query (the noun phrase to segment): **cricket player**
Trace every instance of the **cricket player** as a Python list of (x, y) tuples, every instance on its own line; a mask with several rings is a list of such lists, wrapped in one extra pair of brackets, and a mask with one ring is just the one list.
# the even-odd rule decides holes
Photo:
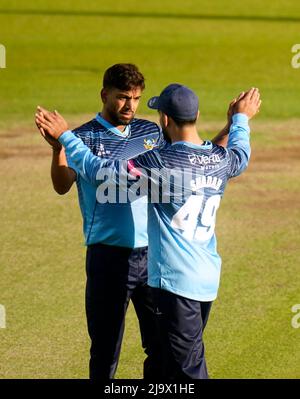
[[(147, 223), (147, 205), (143, 197), (131, 202), (99, 203), (96, 198), (96, 187), (84, 178), (70, 157), (66, 157), (62, 144), (41, 128), (42, 123), (56, 122), (60, 116), (39, 108), (35, 119), (44, 137), (53, 148), (51, 174), (54, 187), (59, 194), (67, 193), (76, 180), (84, 228), (85, 242), (87, 246), (86, 263), (87, 280), (86, 289), (86, 311), (89, 335), (91, 339), (90, 378), (95, 379), (113, 378), (117, 367), (123, 334), (125, 316), (129, 301), (132, 300), (139, 322), (143, 347), (147, 356), (144, 365), (144, 378), (152, 379), (160, 376), (161, 352), (157, 341), (158, 337), (153, 333), (153, 305), (147, 280), (147, 248), (148, 244)], [(145, 120), (134, 118), (145, 85), (143, 76), (133, 64), (116, 64), (108, 69), (104, 75), (101, 96), (103, 104), (102, 112), (97, 114), (95, 118), (73, 131), (74, 136), (80, 138), (92, 152), (97, 157), (114, 161), (121, 159), (130, 159), (157, 148), (165, 143), (161, 130), (156, 124)], [(220, 143), (226, 142), (229, 129), (229, 122), (214, 140)], [(67, 130), (67, 124), (64, 120), (60, 132)], [(228, 121), (230, 122), (233, 102), (229, 108)]]

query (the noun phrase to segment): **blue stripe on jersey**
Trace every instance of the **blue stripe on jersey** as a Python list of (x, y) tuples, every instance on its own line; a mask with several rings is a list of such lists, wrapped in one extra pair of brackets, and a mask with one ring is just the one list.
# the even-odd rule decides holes
[[(142, 198), (132, 203), (101, 204), (96, 201), (96, 187), (83, 179), (72, 159), (67, 153), (67, 161), (69, 166), (77, 172), (77, 177), (76, 181), (78, 190), (78, 195), (83, 221), (83, 228), (86, 246), (97, 243), (133, 248), (143, 247), (148, 245), (147, 225), (147, 205), (144, 198)], [(114, 129), (109, 128), (109, 125), (104, 126), (98, 122), (102, 119), (98, 114), (95, 118), (72, 132), (85, 143), (89, 147), (93, 154), (99, 157), (114, 160), (133, 158), (152, 149), (157, 147), (162, 141), (161, 132), (159, 127), (155, 123), (140, 119), (134, 119), (127, 129), (128, 135), (124, 137), (115, 134)]]
[[(161, 191), (164, 181), (164, 169), (170, 172), (191, 170), (192, 179), (182, 179), (180, 184), (185, 189), (181, 197), (170, 197), (170, 201), (148, 202), (148, 233), (149, 237), (148, 268), (148, 284), (153, 287), (159, 287), (191, 299), (202, 301), (211, 301), (216, 298), (219, 285), (221, 266), (221, 260), (217, 252), (217, 245), (215, 233), (216, 212), (225, 189), (228, 179), (241, 173), (247, 166), (249, 159), (250, 151), (248, 118), (242, 114), (235, 114), (230, 130), (228, 147), (225, 148), (207, 143), (203, 146), (186, 145), (186, 143), (178, 142), (170, 146), (138, 156), (133, 162), (135, 167), (144, 169), (150, 179), (150, 183), (158, 186)], [(66, 147), (66, 152), (73, 161), (84, 178), (92, 184), (98, 185), (97, 174), (104, 167), (111, 167), (116, 175), (123, 164), (95, 157), (84, 144), (70, 133), (64, 133), (59, 140)], [(160, 180), (152, 179), (150, 168), (160, 169)], [(171, 180), (170, 191), (175, 187), (175, 180)]]

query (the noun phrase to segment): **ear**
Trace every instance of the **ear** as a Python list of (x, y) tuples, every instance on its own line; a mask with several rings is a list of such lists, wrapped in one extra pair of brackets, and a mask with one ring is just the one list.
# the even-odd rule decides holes
[(199, 119), (200, 115), (200, 111), (198, 110), (196, 121)]
[(161, 116), (165, 127), (169, 126), (170, 122), (169, 118), (166, 114), (162, 113)]
[(103, 88), (100, 93), (103, 104), (105, 104), (107, 101), (107, 90)]

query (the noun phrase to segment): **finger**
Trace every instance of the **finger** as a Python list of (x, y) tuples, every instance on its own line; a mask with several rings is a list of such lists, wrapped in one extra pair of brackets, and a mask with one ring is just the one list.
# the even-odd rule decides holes
[(54, 133), (53, 131), (48, 125), (42, 122), (41, 125), (41, 127), (44, 131), (46, 137), (47, 134), (50, 135), (52, 138)]
[(236, 100), (237, 101), (238, 101), (244, 97), (245, 93), (244, 91), (240, 93)]
[(40, 123), (39, 121), (39, 129), (42, 129), (47, 130), (51, 128), (45, 123), (41, 121)]
[(36, 125), (39, 131), (44, 138), (46, 136), (44, 135), (45, 133), (39, 122), (36, 120), (35, 121)]
[(44, 114), (45, 119), (51, 122), (54, 122), (56, 120), (56, 116), (55, 114), (51, 112), (46, 112), (48, 113)]
[(35, 116), (36, 120), (40, 120), (45, 121), (45, 119), (43, 113), (39, 112), (40, 113), (36, 113)]
[(36, 114), (37, 115), (36, 117), (39, 124), (40, 122), (41, 126), (42, 124), (46, 126), (51, 129), (53, 129), (53, 123), (50, 122), (44, 118), (39, 116), (40, 115)]
[(259, 97), (257, 91), (254, 91), (250, 99), (251, 102), (255, 104), (257, 104), (257, 100)]
[(54, 109), (54, 114), (56, 118), (56, 120), (61, 121), (63, 120), (63, 118), (56, 109), (55, 111)]
[(261, 99), (256, 106), (256, 113), (259, 113), (260, 111)]
[(39, 131), (41, 130), (41, 125), (39, 121), (37, 120), (35, 120), (35, 123)]
[(257, 106), (259, 103), (260, 99), (260, 95), (258, 92), (253, 98), (252, 100), (255, 105)]
[(35, 117), (35, 123), (38, 129), (39, 129), (40, 125), (39, 126), (39, 122)]
[(253, 93), (252, 91), (251, 99), (252, 101), (256, 101), (257, 98), (259, 94), (259, 92), (258, 88), (254, 88)]
[(45, 113), (50, 112), (48, 110), (40, 106), (37, 106), (37, 112), (38, 112), (42, 114), (47, 114)]
[(63, 123), (67, 124), (66, 120), (64, 118), (57, 110), (54, 111), (56, 118), (56, 120), (62, 123)]
[(47, 126), (42, 123), (40, 123), (39, 126), (39, 130), (42, 135), (45, 135), (46, 131), (48, 128)]
[(43, 117), (36, 114), (36, 118), (35, 121), (38, 127), (39, 127), (42, 122), (43, 122), (44, 124), (45, 120)]
[(35, 114), (37, 120), (41, 122), (41, 121), (45, 123), (52, 123), (46, 119), (44, 115), (45, 114), (39, 113), (37, 114)]
[(47, 110), (47, 109), (40, 106), (37, 106), (37, 110), (45, 114), (48, 113), (52, 114), (51, 113), (51, 111)]
[(40, 124), (37, 124), (38, 129), (41, 134), (44, 135), (44, 131)]
[(249, 98), (250, 100), (254, 92), (255, 88), (252, 88), (246, 93), (245, 98), (245, 99), (249, 100)]
[(258, 102), (259, 104), (260, 98), (260, 94), (258, 91), (256, 95), (253, 99), (253, 100), (257, 106)]
[(40, 113), (44, 115), (42, 116), (46, 117), (44, 118), (50, 121), (54, 121), (55, 119), (55, 114), (39, 106), (37, 108), (39, 112)]

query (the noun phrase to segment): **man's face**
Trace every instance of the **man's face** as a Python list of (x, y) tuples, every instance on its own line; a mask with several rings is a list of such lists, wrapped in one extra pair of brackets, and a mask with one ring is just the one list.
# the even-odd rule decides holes
[(112, 124), (116, 126), (121, 125), (127, 125), (131, 122), (135, 115), (141, 97), (142, 91), (140, 87), (135, 87), (128, 91), (121, 90), (116, 88), (107, 89), (103, 89), (101, 93), (103, 104), (103, 112)]

